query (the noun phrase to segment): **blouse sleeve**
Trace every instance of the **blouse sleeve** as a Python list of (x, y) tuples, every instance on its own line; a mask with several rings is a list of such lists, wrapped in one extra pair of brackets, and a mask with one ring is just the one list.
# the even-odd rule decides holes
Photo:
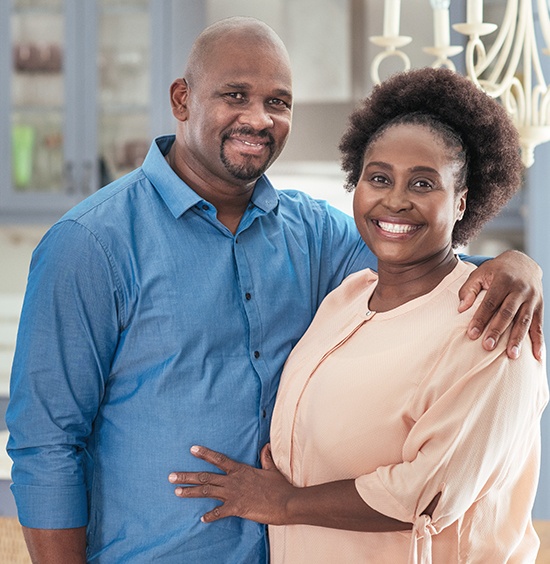
[[(519, 360), (510, 360), (505, 353), (505, 337), (493, 352), (484, 351), (478, 341), (472, 341), (461, 335), (451, 342), (431, 373), (425, 375), (412, 402), (413, 426), (404, 444), (402, 462), (379, 468), (374, 472), (356, 479), (356, 488), (366, 503), (378, 512), (405, 522), (410, 522), (423, 531), (429, 525), (431, 533), (436, 534), (462, 516), (472, 504), (494, 486), (503, 483), (511, 473), (518, 472), (540, 440), (540, 415), (548, 399), (548, 388), (544, 366), (531, 355), (529, 346), (525, 346)], [(422, 513), (440, 491), (442, 495), (428, 524)]]

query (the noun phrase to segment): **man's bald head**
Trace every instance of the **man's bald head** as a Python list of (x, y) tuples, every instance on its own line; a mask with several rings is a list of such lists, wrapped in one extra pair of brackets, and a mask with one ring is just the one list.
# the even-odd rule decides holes
[(185, 77), (190, 84), (207, 70), (208, 62), (212, 56), (219, 52), (226, 46), (242, 45), (244, 49), (257, 49), (261, 47), (266, 47), (281, 58), (281, 62), (290, 67), (290, 59), (286, 48), (282, 40), (272, 28), (263, 22), (251, 17), (235, 16), (218, 21), (206, 28), (198, 37), (194, 43), (186, 66)]

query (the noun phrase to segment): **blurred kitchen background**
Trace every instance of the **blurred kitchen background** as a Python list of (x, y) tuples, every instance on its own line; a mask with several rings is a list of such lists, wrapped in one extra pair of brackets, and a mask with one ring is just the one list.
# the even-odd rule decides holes
[[(169, 106), (168, 89), (173, 79), (182, 75), (189, 49), (196, 36), (207, 24), (230, 15), (252, 15), (265, 21), (279, 33), (288, 47), (293, 65), (295, 97), (293, 131), (284, 153), (268, 174), (278, 188), (301, 188), (350, 213), (352, 196), (343, 190), (343, 177), (339, 166), (337, 145), (353, 106), (372, 88), (368, 65), (380, 49), (368, 41), (369, 36), (381, 34), (383, 15), (383, 0), (142, 0), (0, 0), (0, 516), (15, 514), (9, 490), (9, 462), (2, 446), (7, 434), (3, 417), (9, 393), (8, 382), (16, 330), (31, 252), (46, 229), (69, 208), (101, 186), (140, 165), (153, 137), (175, 129)], [(550, 234), (549, 209), (550, 143), (536, 148), (534, 165), (526, 171), (524, 189), (468, 249), (469, 253), (493, 256), (509, 248), (524, 250), (550, 272)], [(422, 52), (422, 47), (433, 43), (432, 18), (428, 0), (403, 0), (401, 8), (401, 34), (414, 36), (414, 42), (405, 48), (415, 66), (431, 65), (434, 58)], [(535, 514), (539, 519), (550, 519), (550, 417), (546, 414), (543, 470)], [(485, 0), (484, 21), (502, 22), (505, 0)], [(451, 1), (451, 21), (465, 21), (466, 0)], [(452, 31), (451, 44), (464, 44), (464, 38)], [(460, 72), (461, 56), (454, 58)], [(382, 69), (388, 74), (394, 70), (390, 65)]]

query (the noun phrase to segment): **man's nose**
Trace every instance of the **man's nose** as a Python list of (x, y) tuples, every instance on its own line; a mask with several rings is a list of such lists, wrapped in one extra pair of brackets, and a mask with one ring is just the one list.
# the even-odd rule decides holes
[(259, 102), (257, 103), (251, 103), (245, 108), (243, 110), (240, 115), (239, 120), (242, 124), (248, 125), (257, 131), (272, 128), (274, 124), (273, 118), (265, 104)]

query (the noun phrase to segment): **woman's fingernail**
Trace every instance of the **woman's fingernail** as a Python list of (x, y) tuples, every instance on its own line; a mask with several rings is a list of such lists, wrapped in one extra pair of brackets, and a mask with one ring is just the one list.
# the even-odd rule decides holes
[(172, 482), (176, 482), (177, 478), (177, 475), (175, 473), (171, 473), (169, 476), (169, 481)]
[(485, 342), (487, 346), (490, 350), (493, 350), (496, 345), (496, 342), (494, 338), (490, 337), (488, 337), (485, 341)]

